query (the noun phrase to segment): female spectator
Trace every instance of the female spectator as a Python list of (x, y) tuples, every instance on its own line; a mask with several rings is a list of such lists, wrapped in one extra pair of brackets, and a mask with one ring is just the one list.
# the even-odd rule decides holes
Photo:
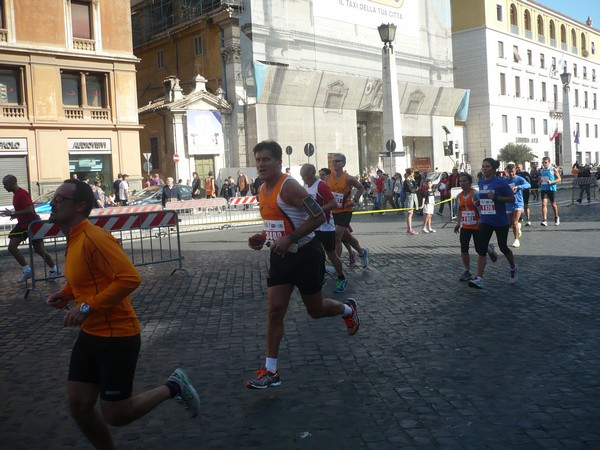
[(493, 234), (495, 232), (499, 249), (505, 256), (510, 266), (509, 284), (515, 284), (518, 280), (518, 267), (515, 262), (513, 254), (507, 244), (509, 228), (509, 221), (506, 211), (506, 203), (513, 203), (515, 200), (513, 192), (506, 179), (499, 178), (495, 175), (500, 163), (492, 158), (485, 158), (482, 164), (482, 178), (478, 181), (479, 189), (480, 222), (479, 235), (476, 241), (476, 250), (478, 254), (477, 274), (476, 278), (469, 280), (469, 286), (481, 289), (483, 288), (483, 278), (486, 262), (487, 247)]
[(443, 172), (440, 180), (438, 184), (437, 188), (440, 193), (440, 203), (439, 210), (437, 214), (441, 216), (443, 212), (446, 201), (451, 198), (450, 191), (450, 180), (447, 172)]
[(407, 235), (416, 235), (419, 233), (412, 229), (412, 219), (414, 210), (419, 208), (417, 196), (417, 192), (419, 191), (419, 187), (417, 183), (414, 178), (413, 172), (411, 168), (407, 168), (405, 172), (403, 187), (405, 194), (406, 208), (408, 208), (406, 221), (407, 227)]
[[(454, 230), (455, 234), (460, 232), (461, 257), (465, 270), (459, 280), (462, 281), (469, 281), (472, 277), (470, 267), (469, 244), (472, 237), (475, 245), (478, 238), (479, 222), (480, 216), (478, 207), (479, 199), (479, 193), (476, 189), (472, 188), (472, 178), (470, 174), (464, 173), (459, 175), (459, 185), (462, 190), (457, 197), (458, 203), (457, 218), (458, 222)], [(497, 255), (492, 244), (488, 244), (487, 251), (493, 263), (497, 261)]]
[(431, 223), (432, 216), (434, 211), (435, 199), (435, 193), (433, 189), (432, 179), (427, 179), (421, 207), (423, 211), (424, 220), (422, 229), (424, 233), (434, 233), (437, 231), (432, 228)]

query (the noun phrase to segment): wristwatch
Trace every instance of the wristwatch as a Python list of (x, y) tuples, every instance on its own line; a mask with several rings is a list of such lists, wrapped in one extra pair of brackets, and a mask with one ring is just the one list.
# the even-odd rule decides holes
[(88, 315), (90, 312), (90, 306), (86, 303), (82, 303), (80, 306), (80, 312), (81, 312), (86, 315)]

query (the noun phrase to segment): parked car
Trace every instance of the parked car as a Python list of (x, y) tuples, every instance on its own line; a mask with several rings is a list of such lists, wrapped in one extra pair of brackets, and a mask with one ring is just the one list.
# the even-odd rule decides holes
[[(162, 197), (162, 192), (164, 185), (158, 186), (151, 186), (134, 193), (130, 197), (128, 205), (134, 206), (137, 205), (154, 204), (161, 203)], [(176, 184), (180, 191), (182, 200), (190, 200), (192, 197), (192, 189), (190, 186), (181, 184)]]
[(33, 199), (33, 202), (36, 213), (41, 214), (51, 214), (51, 208), (50, 203), (55, 194), (54, 190)]

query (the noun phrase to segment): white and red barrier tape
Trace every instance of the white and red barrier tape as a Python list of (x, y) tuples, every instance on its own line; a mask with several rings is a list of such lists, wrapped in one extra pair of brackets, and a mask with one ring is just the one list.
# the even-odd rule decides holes
[(241, 205), (256, 204), (258, 203), (257, 198), (256, 196), (247, 196), (245, 197), (231, 197), (229, 200), (229, 205)]
[(90, 215), (93, 216), (100, 216), (122, 214), (131, 214), (148, 212), (157, 211), (162, 211), (163, 209), (161, 204), (147, 204), (149, 205), (133, 206), (110, 207), (108, 208), (94, 208)]
[[(144, 229), (168, 226), (175, 226), (177, 223), (177, 213), (170, 211), (159, 211), (161, 212), (141, 213), (133, 215), (118, 215), (99, 217), (90, 217), (90, 222), (95, 225), (100, 227), (109, 232), (118, 231), (124, 231), (136, 229)], [(60, 229), (56, 224), (42, 222), (35, 222), (30, 227), (29, 239), (34, 240), (43, 239), (47, 237), (54, 237), (62, 235)]]

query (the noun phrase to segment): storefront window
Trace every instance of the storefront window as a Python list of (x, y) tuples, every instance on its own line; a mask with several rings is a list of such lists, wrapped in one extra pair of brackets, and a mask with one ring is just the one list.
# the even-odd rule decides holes
[(69, 161), (69, 169), (70, 175), (76, 174), (78, 179), (81, 180), (89, 179), (90, 184), (93, 184), (96, 179), (100, 180), (103, 190), (110, 189), (112, 185), (111, 173), (111, 155), (107, 154), (91, 155), (75, 155), (71, 154)]

